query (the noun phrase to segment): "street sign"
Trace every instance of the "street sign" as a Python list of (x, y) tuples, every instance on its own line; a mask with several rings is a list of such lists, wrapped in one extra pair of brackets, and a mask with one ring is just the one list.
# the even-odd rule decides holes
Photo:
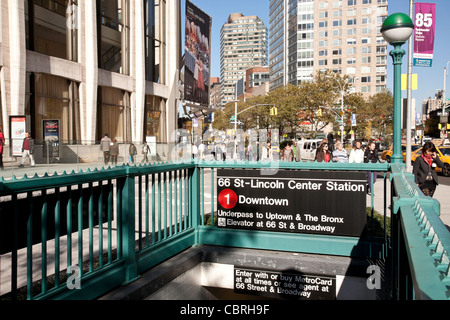
[(352, 126), (357, 126), (357, 123), (356, 114), (352, 114)]

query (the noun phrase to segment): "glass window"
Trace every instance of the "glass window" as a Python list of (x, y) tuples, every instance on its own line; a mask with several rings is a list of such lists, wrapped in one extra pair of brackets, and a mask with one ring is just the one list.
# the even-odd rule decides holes
[(145, 49), (146, 71), (146, 80), (149, 81), (163, 84), (165, 83), (164, 74), (164, 63), (163, 58), (165, 55), (165, 31), (163, 21), (162, 21), (165, 14), (166, 2), (165, 0), (145, 0)]
[(34, 93), (35, 98), (30, 107), (33, 109), (32, 114), (34, 118), (34, 137), (39, 145), (43, 140), (43, 120), (60, 120), (60, 138), (64, 143), (72, 139), (72, 133), (70, 129), (73, 125), (74, 108), (71, 107), (71, 99), (69, 87), (70, 83), (66, 79), (54, 76), (43, 74), (36, 74), (30, 79), (34, 79)]
[(101, 93), (99, 99), (100, 99), (98, 116), (100, 119), (100, 125), (98, 134), (102, 137), (104, 133), (108, 133), (111, 139), (116, 139), (120, 143), (128, 141), (126, 124), (128, 115), (126, 110), (127, 102), (126, 96), (122, 90), (108, 87), (101, 87), (100, 89)]
[[(33, 0), (25, 0), (25, 12), (26, 48), (29, 50), (56, 57), (73, 61), (77, 61), (77, 28), (76, 26), (77, 20), (75, 7), (76, 8), (78, 0)], [(73, 23), (68, 23), (69, 15)]]
[(118, 73), (129, 74), (129, 68), (127, 52), (126, 48), (130, 45), (123, 40), (128, 39), (129, 29), (127, 25), (128, 9), (123, 5), (127, 2), (120, 0), (100, 0), (99, 2), (100, 17), (101, 17), (98, 36), (99, 48), (99, 67), (105, 70)]
[(162, 142), (164, 138), (164, 133), (165, 113), (161, 110), (165, 110), (164, 104), (165, 104), (164, 100), (158, 97), (146, 95), (146, 99), (145, 116), (146, 114), (145, 123), (145, 133), (146, 137), (156, 137), (157, 142)]

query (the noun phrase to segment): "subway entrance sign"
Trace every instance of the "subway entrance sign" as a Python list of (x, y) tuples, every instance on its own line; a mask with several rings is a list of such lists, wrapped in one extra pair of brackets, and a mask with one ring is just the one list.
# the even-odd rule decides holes
[(254, 230), (340, 236), (361, 237), (366, 223), (366, 172), (278, 170), (274, 175), (262, 175), (260, 170), (240, 170), (220, 169), (217, 176), (218, 204), (218, 228)]

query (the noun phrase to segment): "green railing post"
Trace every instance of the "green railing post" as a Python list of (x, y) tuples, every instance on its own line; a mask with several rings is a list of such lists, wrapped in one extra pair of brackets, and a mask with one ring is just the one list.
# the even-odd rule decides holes
[(193, 169), (189, 169), (190, 182), (190, 194), (191, 198), (189, 202), (190, 204), (190, 213), (192, 220), (192, 225), (197, 231), (195, 234), (195, 245), (199, 245), (199, 235), (198, 228), (201, 223), (201, 219), (200, 215), (201, 209), (200, 201), (201, 203), (200, 195), (201, 197), (200, 188), (200, 169), (198, 165)]
[(122, 207), (122, 242), (123, 256), (126, 262), (125, 279), (124, 284), (130, 283), (138, 279), (138, 269), (136, 260), (135, 239), (135, 175), (136, 177), (135, 168), (128, 167), (126, 170), (126, 177), (122, 179), (122, 183), (118, 184), (122, 186), (121, 195), (122, 199), (121, 203)]

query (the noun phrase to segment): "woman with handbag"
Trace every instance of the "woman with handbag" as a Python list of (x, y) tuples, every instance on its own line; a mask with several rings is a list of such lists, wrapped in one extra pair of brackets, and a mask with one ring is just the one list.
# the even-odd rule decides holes
[(413, 173), (415, 177), (415, 181), (418, 186), (425, 196), (433, 197), (435, 191), (438, 184), (438, 177), (435, 171), (435, 167), (443, 168), (444, 165), (437, 155), (437, 151), (434, 144), (430, 142), (424, 144), (422, 151), (422, 155), (417, 157), (414, 163), (413, 169)]

